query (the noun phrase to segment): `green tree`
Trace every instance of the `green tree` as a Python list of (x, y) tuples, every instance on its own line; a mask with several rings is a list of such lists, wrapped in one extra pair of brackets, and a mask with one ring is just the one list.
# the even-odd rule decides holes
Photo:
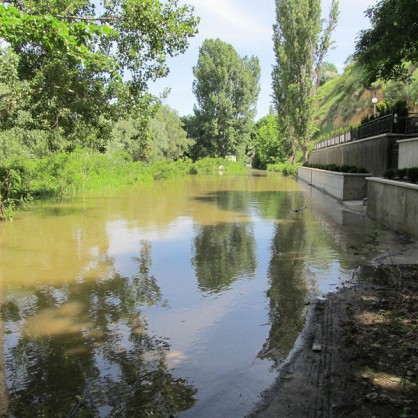
[(293, 162), (298, 149), (303, 150), (303, 159), (307, 160), (308, 146), (314, 130), (314, 98), (316, 90), (316, 80), (320, 66), (330, 44), (330, 36), (338, 15), (338, 1), (334, 0), (331, 8), (330, 19), (321, 36), (321, 13), (320, 0), (276, 0), (276, 21), (273, 38), (276, 61), (272, 74), (273, 84), (273, 100), (278, 114), (280, 130), (289, 143)]
[(200, 48), (197, 65), (193, 69), (195, 79), (193, 86), (193, 91), (196, 96), (197, 102), (194, 111), (196, 117), (194, 131), (199, 135), (196, 139), (197, 156), (219, 156), (224, 157), (229, 154), (244, 155), (246, 146), (249, 142), (251, 129), (256, 111), (256, 104), (259, 92), (260, 67), (258, 57), (240, 57), (232, 45), (225, 43), (219, 39), (206, 39)]
[(253, 156), (252, 164), (254, 168), (266, 169), (267, 164), (273, 164), (284, 161), (289, 151), (282, 142), (279, 130), (277, 115), (274, 113), (270, 113), (270, 114), (262, 118), (254, 125), (251, 136), (251, 145)]
[(326, 69), (328, 63), (324, 63), (323, 61), (329, 49), (333, 43), (331, 40), (331, 36), (337, 25), (339, 13), (339, 0), (333, 0), (330, 8), (327, 25), (323, 28), (315, 56), (315, 71), (316, 87), (319, 87), (323, 78), (323, 74)]
[(339, 75), (337, 67), (333, 63), (325, 62), (321, 65), (320, 76), (318, 79), (318, 82), (317, 87), (321, 86), (327, 82), (328, 81), (338, 76)]
[(155, 160), (163, 158), (168, 159), (175, 160), (182, 157), (187, 153), (194, 142), (193, 140), (187, 138), (186, 132), (183, 128), (183, 124), (176, 111), (167, 106), (163, 105), (159, 109), (156, 114), (150, 122), (149, 128), (151, 135), (150, 153), (149, 160)]
[(418, 9), (416, 0), (380, 0), (377, 4), (367, 9), (365, 13), (371, 22), (371, 28), (361, 32), (356, 45), (356, 58), (364, 68), (366, 72), (365, 77), (366, 84), (370, 84), (378, 79), (406, 79), (409, 75), (406, 62), (418, 62)]
[[(19, 57), (18, 72), (19, 80), (28, 82), (27, 95), (30, 99), (25, 107), (32, 117), (34, 127), (48, 131), (57, 130), (70, 140), (76, 135), (87, 138), (96, 135), (100, 136), (104, 133), (99, 121), (99, 115), (111, 121), (130, 115), (142, 120), (142, 133), (146, 130), (149, 117), (153, 114), (155, 99), (147, 91), (147, 82), (168, 74), (167, 58), (184, 52), (188, 44), (188, 39), (196, 33), (198, 20), (194, 17), (190, 6), (177, 6), (177, 0), (169, 0), (163, 3), (157, 0), (126, 0), (104, 1), (100, 8), (95, 9), (95, 2), (88, 0), (49, 0), (41, 1), (22, 0), (0, 3), (0, 38), (6, 41)], [(78, 130), (82, 123), (93, 128), (92, 135), (81, 134)], [(12, 120), (11, 108), (1, 114), (3, 119)], [(106, 144), (98, 143), (95, 147), (102, 149)], [(12, 107), (19, 105), (13, 101)]]

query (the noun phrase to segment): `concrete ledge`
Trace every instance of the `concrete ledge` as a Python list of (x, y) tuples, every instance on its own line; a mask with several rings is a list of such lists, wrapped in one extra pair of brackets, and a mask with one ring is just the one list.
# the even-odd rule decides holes
[(418, 185), (410, 183), (371, 177), (367, 178), (368, 190), (368, 197), (367, 214), (371, 217), (383, 223), (392, 229), (416, 238), (418, 238)]
[(367, 185), (366, 178), (371, 176), (370, 174), (350, 173), (344, 173), (324, 170), (304, 167), (298, 167), (298, 178), (306, 182), (316, 188), (330, 195), (339, 200), (345, 201), (348, 200), (361, 200), (366, 197), (367, 191)]

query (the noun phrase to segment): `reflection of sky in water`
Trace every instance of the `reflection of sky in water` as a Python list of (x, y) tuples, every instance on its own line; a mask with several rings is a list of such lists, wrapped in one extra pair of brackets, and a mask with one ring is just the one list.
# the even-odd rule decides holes
[[(12, 303), (5, 320), (5, 355), (9, 365), (17, 362), (15, 373), (6, 370), (9, 385), (18, 381), (22, 389), (31, 381), (31, 375), (19, 359), (30, 353), (30, 365), (43, 364), (42, 347), (47, 347), (52, 361), (65, 368), (68, 361), (80, 360), (82, 366), (73, 363), (74, 375), (82, 381), (82, 374), (90, 373), (88, 386), (106, 385), (106, 380), (123, 382), (124, 396), (131, 390), (133, 376), (156, 372), (163, 373), (165, 383), (180, 377), (197, 390), (197, 404), (182, 416), (198, 417), (241, 416), (247, 413), (262, 391), (272, 383), (276, 375), (275, 367), (282, 359), (277, 352), (291, 345), (301, 326), (300, 315), (304, 308), (308, 289), (320, 294), (333, 290), (343, 281), (350, 279), (357, 260), (347, 249), (350, 244), (360, 242), (373, 227), (370, 221), (345, 215), (335, 202), (315, 192), (303, 192), (294, 180), (263, 177), (225, 178), (221, 179), (184, 179), (118, 193), (113, 197), (88, 199), (74, 204), (84, 207), (73, 210), (65, 205), (64, 212), (52, 209), (27, 212), (12, 224), (1, 226), (0, 279), (4, 283), (3, 300)], [(98, 415), (107, 416), (109, 408), (101, 405)], [(292, 210), (306, 205), (307, 209), (297, 215)], [(32, 342), (22, 339), (22, 334), (34, 338)], [(36, 350), (30, 350), (34, 341)]]

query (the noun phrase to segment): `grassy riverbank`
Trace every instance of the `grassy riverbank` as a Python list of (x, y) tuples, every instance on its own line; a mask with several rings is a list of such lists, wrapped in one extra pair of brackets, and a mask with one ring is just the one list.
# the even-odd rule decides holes
[(12, 217), (14, 212), (29, 203), (34, 199), (38, 199), (73, 195), (80, 192), (90, 190), (99, 190), (124, 186), (137, 183), (150, 183), (157, 180), (166, 179), (191, 174), (195, 175), (217, 173), (221, 165), (225, 174), (244, 174), (248, 172), (244, 163), (236, 163), (222, 158), (205, 158), (195, 162), (188, 159), (175, 161), (162, 160), (151, 164), (133, 161), (129, 154), (122, 152), (111, 154), (103, 154), (85, 149), (81, 149), (71, 153), (62, 153), (41, 159), (13, 159), (3, 162), (0, 166), (0, 218), (7, 219)]

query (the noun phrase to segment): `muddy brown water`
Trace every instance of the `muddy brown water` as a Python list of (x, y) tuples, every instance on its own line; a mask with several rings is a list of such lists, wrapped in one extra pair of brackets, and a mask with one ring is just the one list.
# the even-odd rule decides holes
[(274, 382), (278, 368), (292, 347), (303, 325), (303, 314), (309, 296), (329, 291), (350, 279), (359, 261), (351, 246), (364, 248), (365, 237), (377, 228), (372, 221), (347, 211), (335, 201), (289, 177), (259, 175), (233, 176), (190, 177), (98, 194), (87, 194), (70, 201), (43, 202), (18, 215), (14, 221), (0, 224), (0, 274), (1, 332), (0, 403), (9, 416), (22, 417), (96, 416), (167, 417), (171, 415), (189, 417), (241, 417), (250, 412), (262, 392)]

